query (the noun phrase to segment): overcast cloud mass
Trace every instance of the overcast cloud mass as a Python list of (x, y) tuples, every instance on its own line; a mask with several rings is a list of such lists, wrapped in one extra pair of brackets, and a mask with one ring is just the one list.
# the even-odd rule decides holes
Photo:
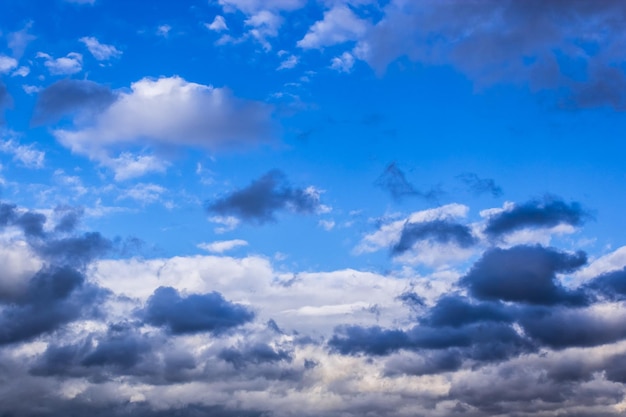
[(626, 239), (624, 145), (626, 94), (626, 3), (616, 0), (220, 0), (214, 1), (6, 0), (0, 8), (0, 417), (363, 417), (617, 417), (626, 414)]

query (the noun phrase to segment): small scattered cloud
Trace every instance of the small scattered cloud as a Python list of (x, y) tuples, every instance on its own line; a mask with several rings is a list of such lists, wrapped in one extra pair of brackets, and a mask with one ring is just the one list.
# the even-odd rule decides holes
[(225, 31), (229, 30), (224, 17), (220, 15), (216, 15), (213, 21), (209, 24), (209, 23), (205, 24), (206, 28), (213, 31), (218, 32)]
[(276, 169), (267, 173), (244, 188), (236, 191), (226, 196), (207, 203), (207, 210), (211, 213), (221, 216), (231, 216), (249, 222), (260, 224), (275, 221), (275, 212), (286, 209), (298, 213), (315, 213), (320, 207), (319, 194), (314, 189), (306, 188), (295, 188), (290, 185), (284, 173)]
[(99, 42), (97, 38), (93, 37), (83, 37), (79, 39), (87, 48), (92, 55), (99, 61), (104, 61), (109, 60), (113, 58), (118, 58), (122, 56), (122, 52), (112, 45), (103, 44)]
[(50, 55), (42, 52), (37, 52), (36, 57), (44, 60), (44, 64), (49, 71), (51, 75), (70, 75), (82, 71), (83, 57), (81, 53), (71, 52), (64, 57), (58, 58), (54, 58)]
[(354, 65), (355, 61), (354, 56), (348, 52), (343, 52), (340, 56), (332, 58), (330, 68), (339, 72), (350, 73)]
[(435, 199), (442, 194), (441, 190), (434, 188), (427, 191), (422, 191), (418, 189), (406, 179), (406, 175), (398, 166), (396, 162), (391, 162), (385, 169), (375, 182), (375, 185), (389, 192), (394, 199), (401, 200), (406, 197), (420, 197), (429, 200)]
[(470, 191), (477, 195), (485, 194), (486, 193), (491, 195), (494, 197), (500, 197), (503, 193), (502, 188), (496, 184), (494, 180), (489, 178), (480, 178), (477, 174), (473, 173), (464, 173), (457, 176), (457, 178), (467, 186)]
[(10, 139), (2, 141), (0, 139), (0, 152), (1, 152), (13, 155), (13, 160), (20, 163), (27, 168), (36, 169), (43, 168), (45, 159), (45, 152), (38, 150), (32, 145), (22, 145), (13, 139)]
[(234, 249), (240, 247), (249, 245), (247, 241), (240, 239), (234, 239), (232, 240), (216, 241), (209, 243), (202, 243), (197, 246), (201, 249), (205, 250), (212, 253), (223, 253)]
[(350, 41), (357, 41), (367, 33), (370, 23), (360, 18), (346, 5), (338, 5), (324, 13), (323, 19), (313, 24), (303, 38), (297, 42), (297, 46), (306, 49), (317, 49)]
[(5, 74), (10, 72), (15, 69), (18, 65), (18, 61), (14, 58), (4, 55), (0, 55), (0, 74)]
[(295, 67), (299, 62), (299, 58), (295, 55), (291, 55), (284, 60), (283, 60), (277, 69), (280, 70), (287, 69), (291, 69)]

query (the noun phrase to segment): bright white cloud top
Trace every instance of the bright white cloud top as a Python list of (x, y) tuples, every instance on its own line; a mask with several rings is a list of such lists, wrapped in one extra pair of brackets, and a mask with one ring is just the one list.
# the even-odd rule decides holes
[(626, 6), (620, 1), (300, 0), (137, 1), (73, 0), (41, 2), (9, 0), (0, 15), (0, 415), (20, 417), (92, 416), (191, 417), (524, 416), (622, 416), (626, 409), (626, 272), (624, 145), (626, 84), (623, 26)]

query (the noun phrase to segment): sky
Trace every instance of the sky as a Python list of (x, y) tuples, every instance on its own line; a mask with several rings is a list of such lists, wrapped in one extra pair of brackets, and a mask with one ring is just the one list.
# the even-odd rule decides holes
[(94, 416), (185, 417), (520, 416), (598, 417), (623, 415), (626, 409), (626, 178), (624, 167), (626, 119), (626, 4), (620, 0), (137, 0), (2, 0), (0, 7), (0, 415), (13, 417)]

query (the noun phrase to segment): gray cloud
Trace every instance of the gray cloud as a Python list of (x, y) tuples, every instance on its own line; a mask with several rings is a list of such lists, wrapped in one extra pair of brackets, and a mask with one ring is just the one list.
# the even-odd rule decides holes
[(285, 361), (290, 362), (292, 361), (292, 357), (291, 353), (285, 350), (278, 349), (276, 350), (270, 346), (264, 343), (258, 343), (243, 349), (239, 349), (232, 347), (222, 350), (219, 355), (221, 359), (232, 364), (237, 369), (244, 367), (249, 364), (257, 365), (262, 364), (271, 364), (276, 362)]
[(431, 240), (441, 244), (453, 243), (460, 247), (466, 248), (475, 244), (477, 240), (472, 234), (470, 228), (464, 225), (444, 220), (436, 220), (427, 222), (413, 223), (407, 222), (404, 226), (401, 233), (400, 240), (392, 247), (392, 253), (395, 255), (401, 254), (412, 248), (416, 242), (424, 240)]
[(560, 285), (556, 278), (556, 273), (572, 273), (587, 262), (587, 256), (582, 252), (571, 254), (540, 246), (526, 246), (522, 245), (506, 249), (497, 248), (488, 250), (474, 265), (471, 269), (461, 280), (461, 284), (467, 287), (471, 295), (482, 300), (497, 300), (547, 305), (563, 304), (580, 306), (586, 305), (588, 301), (586, 295), (581, 291), (569, 291)]
[(529, 228), (548, 228), (563, 224), (574, 226), (580, 226), (590, 217), (589, 213), (581, 207), (579, 203), (573, 202), (569, 204), (555, 198), (547, 197), (542, 201), (534, 200), (521, 204), (517, 204), (511, 209), (506, 210), (489, 217), (485, 230), (486, 234), (491, 237), (496, 238), (507, 234), (516, 231)]
[(0, 82), (0, 124), (4, 123), (4, 110), (12, 106), (13, 100), (6, 87), (3, 83)]
[(182, 298), (176, 289), (169, 287), (159, 287), (148, 300), (146, 307), (142, 314), (146, 323), (159, 327), (164, 327), (173, 334), (189, 334), (203, 332), (219, 334), (248, 322), (254, 318), (254, 313), (242, 305), (232, 303), (224, 299), (222, 295), (216, 292), (205, 294), (193, 294)]
[(513, 312), (503, 304), (498, 302), (492, 303), (474, 303), (469, 299), (456, 295), (441, 297), (435, 305), (429, 310), (427, 315), (422, 319), (422, 323), (435, 327), (442, 327), (446, 326), (459, 327), (469, 324), (480, 322), (491, 322), (512, 323), (515, 318)]
[(532, 90), (551, 89), (559, 94), (566, 92), (560, 99), (565, 105), (578, 107), (607, 106), (622, 110), (626, 104), (625, 90), (626, 79), (621, 68), (625, 61), (622, 52), (626, 39), (621, 30), (626, 19), (626, 8), (621, 1), (607, 0), (591, 2), (583, 0), (529, 1), (504, 0), (466, 1), (461, 0), (410, 2), (397, 0), (389, 3), (384, 10), (384, 17), (367, 34), (356, 47), (357, 55), (381, 72), (389, 63), (402, 56), (408, 56), (410, 60), (433, 65), (452, 64), (481, 86), (502, 82), (529, 84)]
[(609, 272), (601, 275), (595, 278), (586, 284), (586, 288), (598, 294), (611, 300), (620, 301), (626, 299), (626, 268), (623, 269)]
[(418, 189), (406, 179), (406, 175), (398, 166), (396, 162), (393, 162), (388, 165), (380, 176), (375, 180), (375, 185), (390, 193), (391, 196), (396, 200), (400, 200), (406, 197), (420, 197), (429, 200), (435, 199), (442, 194), (441, 190), (434, 188), (427, 191), (422, 191)]
[(36, 124), (55, 121), (62, 117), (67, 115), (82, 114), (89, 116), (94, 116), (99, 112), (103, 111), (116, 101), (118, 96), (107, 87), (88, 80), (84, 80), (64, 79), (56, 82), (44, 89), (39, 94), (34, 113), (33, 122)]
[(297, 213), (312, 213), (320, 207), (319, 197), (317, 193), (301, 188), (294, 188), (288, 182), (284, 173), (277, 170), (272, 170), (253, 182), (248, 186), (217, 200), (207, 203), (207, 210), (212, 213), (224, 216), (233, 216), (245, 221), (261, 224), (275, 220), (275, 213), (280, 210), (288, 209)]
[(473, 173), (464, 173), (457, 176), (457, 178), (467, 186), (470, 191), (477, 195), (485, 194), (486, 193), (491, 195), (494, 197), (498, 197), (502, 195), (503, 191), (501, 187), (497, 185), (493, 179), (487, 178), (480, 178), (477, 174)]

